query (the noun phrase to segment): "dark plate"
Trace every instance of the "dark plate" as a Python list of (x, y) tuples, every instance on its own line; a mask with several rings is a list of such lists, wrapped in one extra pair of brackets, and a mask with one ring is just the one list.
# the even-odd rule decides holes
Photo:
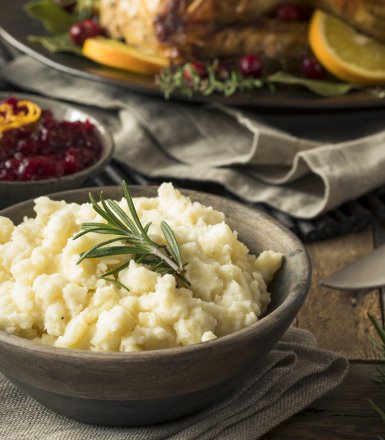
[[(63, 72), (85, 78), (126, 88), (138, 92), (158, 96), (163, 96), (152, 78), (133, 74), (99, 65), (82, 57), (71, 54), (57, 53), (51, 53), (39, 44), (31, 43), (27, 40), (28, 35), (46, 35), (47, 33), (38, 21), (33, 19), (26, 14), (23, 9), (26, 0), (13, 0), (0, 7), (0, 36), (13, 47), (29, 55), (43, 63)], [(385, 107), (385, 100), (379, 99), (368, 93), (362, 92), (351, 93), (342, 97), (326, 98), (318, 97), (304, 89), (279, 87), (275, 94), (265, 90), (244, 94), (238, 94), (228, 98), (218, 95), (207, 97), (195, 97), (191, 100), (198, 102), (211, 102), (259, 108), (291, 109), (312, 109), (317, 110), (328, 109)], [(189, 99), (181, 95), (175, 95), (174, 99), (187, 100)]]

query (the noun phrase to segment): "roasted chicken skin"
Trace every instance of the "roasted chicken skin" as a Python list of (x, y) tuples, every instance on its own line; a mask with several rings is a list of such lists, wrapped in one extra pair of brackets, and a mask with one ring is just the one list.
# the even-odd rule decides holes
[[(262, 15), (283, 1), (281, 0), (231, 0), (227, 1), (215, 0), (191, 0), (181, 1), (159, 0), (100, 0), (100, 18), (102, 26), (115, 38), (122, 38), (129, 44), (137, 47), (146, 52), (159, 54), (172, 58), (195, 59), (235, 56), (246, 53), (260, 52), (271, 58), (279, 58), (288, 53), (294, 56), (302, 56), (307, 51), (306, 34), (306, 25), (302, 23), (287, 23), (261, 17)], [(253, 11), (252, 18), (246, 11)], [(234, 18), (234, 7), (238, 15)]]
[(178, 59), (205, 59), (241, 55), (247, 53), (261, 53), (270, 58), (279, 59), (288, 55), (292, 57), (302, 57), (307, 51), (306, 23), (297, 22), (287, 23), (269, 18), (269, 14), (280, 4), (292, 3), (313, 8), (321, 8), (345, 20), (363, 32), (373, 36), (379, 40), (385, 42), (385, 0), (209, 0), (100, 0), (100, 18), (102, 26), (115, 38), (122, 38), (129, 44), (138, 47), (143, 51)]
[(176, 33), (170, 41), (172, 45), (178, 49), (178, 55), (184, 59), (202, 59), (227, 58), (252, 53), (261, 53), (264, 57), (283, 61), (287, 58), (302, 58), (308, 53), (307, 34), (307, 23), (291, 23), (268, 19), (259, 19), (257, 25), (229, 25), (218, 30), (201, 27), (201, 32)]
[(325, 11), (335, 15), (353, 26), (362, 32), (375, 38), (380, 42), (385, 43), (385, 0), (315, 0), (315, 4), (317, 8), (324, 9)]

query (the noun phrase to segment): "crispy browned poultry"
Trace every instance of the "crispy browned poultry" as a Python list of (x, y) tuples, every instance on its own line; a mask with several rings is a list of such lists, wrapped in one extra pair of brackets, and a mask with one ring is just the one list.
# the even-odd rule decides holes
[[(302, 23), (287, 23), (261, 17), (263, 14), (283, 0), (245, 0), (241, 1), (199, 0), (174, 1), (166, 0), (102, 0), (100, 6), (100, 18), (102, 26), (107, 29), (112, 37), (124, 39), (127, 43), (138, 47), (144, 51), (160, 54), (173, 58), (180, 57), (186, 59), (203, 59), (232, 56), (253, 52), (262, 52), (271, 58), (279, 58), (288, 53), (300, 57), (307, 51), (306, 34), (306, 25)], [(247, 12), (251, 10), (254, 12), (251, 18)], [(252, 6), (257, 6), (256, 12)]]
[(307, 35), (307, 23), (295, 22), (284, 22), (268, 18), (260, 19), (256, 25), (229, 25), (223, 28), (215, 29), (202, 28), (200, 32), (194, 32), (179, 33), (172, 36), (167, 42), (178, 49), (178, 55), (185, 59), (206, 59), (234, 57), (245, 54), (254, 53), (262, 53), (266, 58), (281, 60), (288, 58), (301, 58), (308, 52)]
[(315, 2), (317, 7), (335, 15), (355, 27), (362, 32), (374, 37), (380, 42), (385, 43), (385, 0), (316, 0)]
[(301, 58), (307, 51), (306, 22), (284, 22), (269, 18), (268, 14), (281, 4), (291, 3), (316, 8), (321, 8), (343, 19), (364, 32), (374, 36), (379, 40), (385, 42), (385, 0), (209, 0), (100, 0), (100, 17), (102, 26), (106, 28), (114, 38), (123, 38), (129, 44), (136, 46), (145, 51), (163, 55), (171, 58), (194, 59), (203, 59), (241, 55), (247, 53), (262, 53), (269, 58), (278, 59), (289, 56)]

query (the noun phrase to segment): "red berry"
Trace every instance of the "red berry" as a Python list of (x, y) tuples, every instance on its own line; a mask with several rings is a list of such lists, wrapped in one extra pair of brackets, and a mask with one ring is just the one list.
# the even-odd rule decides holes
[(70, 28), (70, 37), (74, 43), (80, 46), (82, 45), (87, 37), (86, 30), (86, 29), (79, 23), (74, 25)]
[(18, 172), (21, 180), (39, 180), (43, 178), (47, 179), (56, 177), (61, 175), (57, 161), (54, 157), (46, 156), (35, 156), (23, 159), (22, 163), (19, 166)]
[(324, 68), (313, 55), (304, 59), (302, 63), (302, 70), (303, 74), (306, 78), (313, 79), (321, 79), (325, 76), (326, 72)]
[(253, 55), (249, 54), (251, 55), (246, 55), (240, 58), (239, 63), (239, 69), (242, 75), (246, 77), (252, 77), (257, 78), (261, 75), (263, 68), (263, 63), (261, 58), (257, 55)]
[(71, 27), (69, 32), (71, 38), (74, 43), (81, 46), (87, 38), (90, 38), (101, 34), (102, 30), (99, 24), (95, 21), (91, 19), (87, 19), (75, 24)]
[(218, 65), (216, 69), (216, 75), (218, 78), (223, 80), (228, 79), (229, 75), (229, 71), (225, 65), (221, 63), (221, 64)]
[(201, 79), (205, 78), (207, 76), (207, 72), (205, 67), (202, 63), (196, 62), (190, 62), (192, 63), (188, 63), (184, 66), (183, 73), (184, 79), (191, 83), (194, 79), (194, 77), (198, 77)]
[(298, 6), (290, 4), (283, 4), (278, 7), (275, 14), (277, 19), (285, 21), (305, 21), (309, 19), (309, 11), (305, 8)]

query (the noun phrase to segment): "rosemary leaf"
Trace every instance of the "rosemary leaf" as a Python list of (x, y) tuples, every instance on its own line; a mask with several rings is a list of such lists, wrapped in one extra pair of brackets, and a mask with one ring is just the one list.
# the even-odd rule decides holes
[(180, 251), (177, 241), (173, 232), (168, 224), (164, 221), (163, 220), (160, 224), (163, 233), (176, 261), (180, 267), (181, 269), (183, 266)]
[(105, 273), (103, 276), (104, 277), (116, 274), (125, 269), (129, 266), (130, 262), (130, 260), (121, 265)]
[(112, 200), (108, 200), (107, 202), (112, 210), (116, 211), (115, 212), (120, 218), (127, 227), (127, 228), (131, 233), (135, 230), (135, 226), (131, 219), (129, 217), (121, 208), (116, 202)]
[(78, 262), (79, 263), (85, 259), (86, 258), (97, 258), (99, 257), (92, 256), (96, 251), (102, 247), (117, 241), (121, 241), (122, 239), (121, 237), (117, 237), (112, 239), (111, 239), (98, 244), (99, 245), (96, 245), (86, 252), (80, 254), (80, 258)]
[(129, 292), (129, 289), (122, 283), (114, 278), (110, 278), (105, 276), (101, 276), (100, 279), (103, 279), (110, 282), (111, 283), (116, 285), (121, 288), (123, 288)]
[(144, 229), (146, 233), (147, 235), (149, 230), (149, 229), (152, 223), (150, 221), (149, 223), (145, 225)]
[(102, 192), (101, 192), (100, 196), (100, 200), (103, 207), (105, 211), (110, 219), (110, 222), (116, 226), (117, 227), (122, 229), (123, 231), (126, 227), (126, 225), (125, 225), (120, 221), (118, 217), (114, 216), (113, 212), (110, 209), (104, 198), (104, 196)]
[(385, 423), (385, 412), (377, 405), (370, 399), (368, 399), (370, 403), (375, 410), (380, 416), (383, 422)]
[(134, 227), (134, 229), (136, 225), (137, 230), (142, 232), (145, 233), (145, 237), (147, 235), (145, 232), (144, 228), (143, 228), (136, 211), (131, 195), (128, 188), (128, 185), (123, 180), (122, 187), (123, 185), (123, 190), (129, 209), (135, 223)]
[(83, 224), (82, 226), (83, 230), (74, 236), (73, 239), (76, 239), (86, 234), (86, 233), (93, 232), (103, 234), (125, 235), (127, 235), (127, 232), (123, 230), (117, 229), (114, 227), (109, 226), (111, 225), (99, 226), (88, 226), (88, 224)]
[(384, 328), (381, 326), (380, 325), (374, 317), (373, 315), (369, 314), (368, 317), (374, 327), (384, 346), (385, 346), (385, 328)]
[(81, 254), (80, 262), (81, 261), (86, 258), (100, 258), (108, 256), (126, 255), (137, 254), (141, 253), (146, 255), (147, 251), (141, 250), (136, 247), (122, 246), (112, 246), (110, 247), (96, 249), (92, 248), (84, 254)]

